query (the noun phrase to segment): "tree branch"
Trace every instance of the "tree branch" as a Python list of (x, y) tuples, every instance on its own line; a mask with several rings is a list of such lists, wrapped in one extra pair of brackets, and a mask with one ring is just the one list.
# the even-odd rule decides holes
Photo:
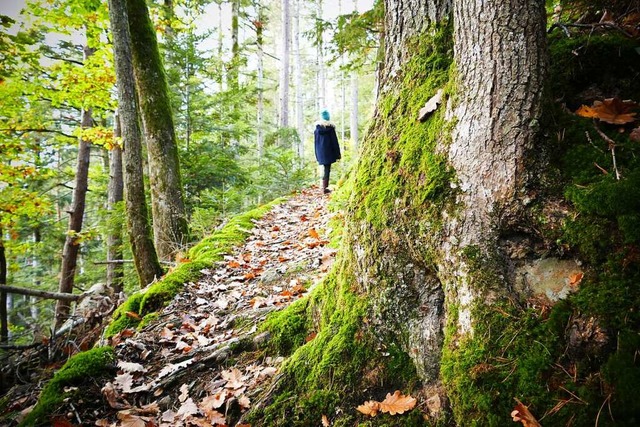
[(53, 129), (37, 128), (18, 129), (10, 128), (4, 128), (0, 130), (0, 131), (5, 132), (12, 132), (20, 134), (23, 134), (27, 132), (53, 133), (59, 134), (69, 138), (76, 139), (76, 137), (68, 134), (62, 131)]
[(77, 301), (85, 297), (81, 294), (72, 294), (53, 292), (38, 290), (24, 288), (11, 286), (0, 286), (0, 291), (15, 294), (33, 296), (50, 299), (69, 301)]

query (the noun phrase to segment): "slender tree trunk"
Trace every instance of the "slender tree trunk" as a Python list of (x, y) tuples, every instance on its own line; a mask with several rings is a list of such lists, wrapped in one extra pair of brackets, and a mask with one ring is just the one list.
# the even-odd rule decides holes
[(289, 100), (290, 78), (290, 48), (291, 40), (290, 36), (291, 32), (290, 4), (290, 0), (282, 0), (282, 54), (280, 64), (280, 124), (279, 122), (280, 127), (289, 127)]
[(295, 7), (294, 33), (293, 37), (295, 56), (294, 72), (295, 74), (296, 101), (296, 128), (298, 133), (299, 139), (297, 146), (297, 154), (300, 167), (304, 167), (304, 143), (305, 137), (303, 120), (304, 120), (303, 90), (302, 71), (302, 61), (300, 41), (301, 36), (300, 29), (301, 0), (295, 0)]
[(354, 153), (358, 153), (358, 145), (359, 133), (358, 129), (359, 117), (359, 98), (358, 75), (356, 71), (352, 71), (351, 78), (351, 103), (350, 126), (350, 134)]
[(229, 80), (228, 80), (230, 87), (233, 91), (239, 87), (239, 80), (238, 82), (239, 75), (238, 71), (239, 65), (239, 24), (240, 0), (231, 0), (231, 25), (232, 47), (232, 56), (229, 74)]
[[(116, 217), (117, 213), (115, 209), (117, 204), (123, 201), (124, 197), (123, 167), (122, 160), (122, 150), (119, 144), (115, 144), (113, 148), (109, 151), (109, 173), (108, 194), (107, 209), (109, 213), (110, 225), (107, 238), (107, 260), (119, 260), (123, 258), (122, 243), (122, 228), (119, 226), (125, 222)], [(107, 287), (111, 289), (116, 295), (123, 290), (124, 269), (121, 264), (108, 263), (107, 266)], [(119, 138), (122, 136), (120, 118), (116, 113), (114, 120), (114, 137)]]
[(159, 257), (163, 260), (170, 260), (186, 242), (188, 233), (186, 213), (182, 196), (182, 188), (177, 145), (166, 77), (159, 52), (155, 31), (149, 15), (145, 0), (127, 0), (128, 16), (132, 45), (133, 63), (139, 103), (148, 155), (154, 238)]
[(109, 0), (109, 13), (111, 29), (113, 40), (120, 117), (124, 144), (123, 158), (124, 174), (124, 193), (127, 216), (128, 231), (136, 268), (141, 286), (145, 286), (163, 274), (152, 240), (144, 189), (142, 147), (137, 111), (137, 100), (135, 87), (127, 13), (126, 0)]
[(257, 69), (258, 75), (257, 88), (258, 92), (257, 115), (257, 135), (258, 157), (259, 163), (262, 162), (264, 155), (264, 136), (263, 127), (264, 105), (264, 42), (263, 37), (264, 15), (262, 6), (258, 3), (258, 18), (255, 24), (258, 53), (258, 60)]
[[(316, 33), (317, 49), (317, 86), (318, 90), (317, 107), (317, 112), (326, 107), (329, 107), (326, 96), (326, 77), (324, 57), (324, 34), (321, 26), (317, 23)], [(317, 20), (323, 20), (323, 0), (317, 0)]]
[[(40, 263), (37, 257), (33, 255), (32, 262), (32, 266), (34, 273), (33, 284), (33, 288), (36, 289), (40, 288), (41, 284), (40, 277), (41, 277), (39, 269), (40, 269)], [(30, 300), (30, 315), (34, 322), (37, 322), (39, 315), (39, 311), (36, 298), (32, 297)], [(41, 225), (36, 225), (33, 231), (33, 241), (36, 246), (38, 246), (42, 240), (41, 231)]]
[[(85, 210), (86, 194), (88, 190), (88, 179), (90, 160), (90, 143), (81, 137), (78, 148), (76, 178), (68, 230), (63, 250), (59, 287), (59, 293), (73, 293), (73, 288), (79, 250), (78, 233), (82, 232), (82, 227)], [(60, 327), (68, 317), (70, 307), (67, 301), (59, 300), (56, 305), (55, 318), (55, 327)], [(92, 128), (92, 113), (89, 109), (82, 111), (81, 124), (82, 129)], [(85, 59), (94, 53), (90, 48), (85, 47)]]
[(8, 321), (7, 298), (7, 292), (3, 289), (7, 283), (7, 263), (2, 229), (0, 227), (0, 343), (6, 344), (8, 341)]

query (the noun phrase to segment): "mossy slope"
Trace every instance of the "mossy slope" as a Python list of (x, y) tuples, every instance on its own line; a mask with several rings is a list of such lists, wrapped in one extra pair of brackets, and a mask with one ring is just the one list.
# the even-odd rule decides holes
[(211, 267), (214, 262), (221, 260), (224, 254), (228, 253), (233, 246), (242, 243), (253, 227), (253, 221), (261, 217), (276, 204), (281, 203), (283, 199), (278, 199), (270, 203), (234, 217), (228, 221), (225, 226), (200, 242), (188, 251), (187, 261), (180, 264), (161, 279), (147, 288), (132, 295), (115, 311), (112, 322), (106, 330), (106, 336), (110, 337), (124, 329), (138, 326), (144, 317), (151, 315), (168, 303), (183, 288), (185, 283), (196, 280), (200, 277), (202, 269)]

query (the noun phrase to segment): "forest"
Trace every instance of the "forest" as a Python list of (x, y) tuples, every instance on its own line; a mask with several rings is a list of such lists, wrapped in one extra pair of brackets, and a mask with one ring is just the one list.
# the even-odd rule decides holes
[[(637, 426), (640, 420), (636, 391), (640, 373), (640, 0), (386, 0), (366, 1), (281, 0), (28, 0), (0, 4), (0, 419), (3, 425), (196, 426)], [(321, 180), (317, 129), (334, 128), (342, 151)]]

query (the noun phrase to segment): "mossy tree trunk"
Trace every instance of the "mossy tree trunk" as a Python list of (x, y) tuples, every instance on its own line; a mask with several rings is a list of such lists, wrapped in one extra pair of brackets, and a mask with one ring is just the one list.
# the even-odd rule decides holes
[(141, 286), (145, 286), (163, 274), (152, 239), (144, 188), (142, 161), (142, 150), (141, 135), (138, 120), (138, 113), (131, 50), (131, 44), (127, 17), (126, 0), (109, 0), (109, 14), (114, 50), (118, 94), (119, 114), (122, 126), (122, 134), (124, 145), (123, 155), (124, 181), (124, 195), (128, 229), (135, 265)]
[(159, 257), (164, 260), (170, 260), (186, 242), (188, 232), (186, 214), (183, 198), (177, 144), (166, 77), (160, 55), (155, 31), (149, 15), (145, 0), (127, 0), (128, 15), (132, 46), (133, 61), (139, 104), (147, 147), (148, 156), (154, 238)]

